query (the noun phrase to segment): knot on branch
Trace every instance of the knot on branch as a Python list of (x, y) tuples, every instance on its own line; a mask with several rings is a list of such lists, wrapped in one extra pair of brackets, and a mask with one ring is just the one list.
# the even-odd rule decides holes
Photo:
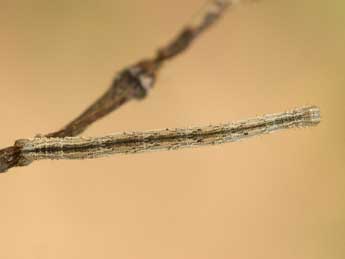
[(130, 85), (134, 90), (134, 98), (138, 99), (142, 99), (146, 97), (148, 93), (152, 88), (156, 80), (156, 72), (157, 68), (153, 62), (151, 61), (143, 61), (127, 69), (123, 72), (123, 76), (128, 79), (128, 85)]
[(29, 165), (32, 161), (27, 160), (27, 159), (22, 156), (22, 149), (23, 145), (28, 141), (26, 140), (17, 140), (14, 146), (8, 147), (4, 149), (0, 150), (0, 173), (4, 173), (9, 169), (13, 167), (24, 166)]
[(0, 150), (0, 173), (4, 173), (5, 172), (9, 169), (13, 167), (20, 166), (21, 164), (21, 148), (19, 147), (14, 146), (10, 147)]

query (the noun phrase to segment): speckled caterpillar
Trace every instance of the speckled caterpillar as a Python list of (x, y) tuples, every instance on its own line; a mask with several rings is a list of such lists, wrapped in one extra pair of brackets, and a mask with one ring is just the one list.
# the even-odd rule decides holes
[(82, 159), (97, 158), (117, 154), (138, 153), (159, 150), (173, 150), (183, 148), (219, 144), (237, 141), (246, 138), (258, 135), (267, 134), (278, 130), (296, 127), (307, 127), (317, 125), (320, 121), (320, 111), (318, 107), (310, 106), (282, 113), (267, 115), (233, 123), (229, 123), (200, 127), (196, 127), (177, 129), (167, 129), (142, 132), (119, 133), (101, 137), (88, 138), (82, 137), (48, 138), (42, 137), (17, 141), (16, 145), (21, 147), (22, 156), (29, 161), (44, 159)]

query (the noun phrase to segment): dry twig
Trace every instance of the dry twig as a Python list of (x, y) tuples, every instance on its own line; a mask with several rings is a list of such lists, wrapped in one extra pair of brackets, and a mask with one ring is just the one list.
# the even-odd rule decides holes
[[(28, 147), (38, 142), (47, 147), (50, 145), (55, 146), (57, 142), (61, 144), (62, 149), (58, 152), (65, 151), (69, 141), (78, 142), (82, 139), (65, 138), (77, 136), (82, 133), (91, 124), (107, 115), (127, 102), (134, 99), (143, 99), (148, 93), (153, 86), (157, 77), (159, 70), (165, 62), (183, 53), (200, 34), (212, 26), (215, 22), (221, 18), (227, 8), (235, 4), (239, 0), (213, 0), (206, 8), (201, 20), (194, 25), (186, 26), (172, 42), (159, 50), (153, 58), (143, 60), (125, 69), (119, 73), (108, 90), (77, 118), (68, 124), (61, 130), (51, 133), (29, 142), (20, 140), (13, 146), (0, 150), (0, 172), (4, 172), (13, 167), (20, 166), (25, 166), (31, 163), (36, 158), (33, 151)], [(149, 133), (143, 133), (131, 139), (129, 149), (138, 144), (138, 150), (140, 145), (147, 145), (145, 136)], [(189, 141), (190, 137), (196, 136), (187, 134), (184, 139)], [(207, 139), (206, 135), (198, 135), (198, 139), (204, 138)], [(48, 155), (47, 148), (35, 153), (36, 155), (45, 149), (44, 153)], [(173, 140), (180, 140), (173, 133), (172, 135)], [(83, 151), (88, 152), (88, 156), (92, 156), (90, 149)], [(96, 138), (96, 142), (98, 142), (106, 138)], [(90, 139), (88, 143), (91, 143), (94, 139)], [(142, 139), (136, 144), (137, 139)], [(181, 138), (181, 146), (184, 142)], [(115, 148), (115, 144), (112, 144), (112, 148)], [(187, 130), (182, 131), (187, 133)], [(142, 138), (137, 137), (142, 135)]]

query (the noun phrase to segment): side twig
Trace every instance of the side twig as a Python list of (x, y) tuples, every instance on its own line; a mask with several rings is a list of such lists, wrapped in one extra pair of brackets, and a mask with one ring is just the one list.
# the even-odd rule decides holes
[[(160, 49), (154, 57), (150, 59), (145, 59), (125, 69), (119, 73), (108, 90), (78, 117), (60, 130), (46, 135), (46, 137), (69, 137), (76, 136), (85, 131), (88, 126), (107, 115), (129, 101), (135, 99), (142, 99), (147, 95), (149, 90), (154, 86), (159, 70), (165, 62), (177, 56), (185, 51), (191, 44), (196, 39), (205, 31), (211, 27), (215, 22), (221, 18), (227, 8), (239, 1), (231, 0), (214, 0), (205, 8), (203, 17), (199, 23), (185, 27), (171, 43)], [(15, 145), (10, 147), (0, 150), (0, 172), (4, 172), (13, 167), (20, 166), (25, 166), (29, 164), (28, 160), (22, 157), (21, 146)]]
[(198, 36), (216, 22), (223, 14), (232, 1), (223, 1), (217, 0), (210, 3), (207, 7), (203, 18), (200, 23), (193, 26), (189, 26), (182, 30), (180, 34), (169, 44), (165, 47), (160, 49), (154, 58), (142, 60), (119, 73), (108, 90), (85, 111), (81, 115), (71, 122), (61, 130), (47, 135), (47, 137), (58, 137), (75, 136), (80, 134), (90, 125), (101, 118), (105, 116), (130, 100), (135, 99), (142, 99), (147, 96), (148, 92), (154, 86), (159, 70), (165, 62), (177, 56), (185, 51)]

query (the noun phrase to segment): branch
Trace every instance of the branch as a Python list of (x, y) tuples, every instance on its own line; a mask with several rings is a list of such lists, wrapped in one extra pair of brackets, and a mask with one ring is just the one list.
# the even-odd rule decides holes
[(159, 70), (165, 62), (177, 56), (185, 51), (200, 34), (212, 26), (223, 14), (232, 1), (223, 1), (217, 0), (211, 2), (207, 7), (200, 23), (193, 26), (188, 26), (182, 30), (172, 42), (159, 50), (153, 58), (143, 60), (125, 69), (116, 77), (111, 86), (100, 98), (78, 117), (59, 131), (45, 135), (48, 137), (58, 137), (75, 136), (81, 134), (90, 125), (101, 118), (107, 115), (130, 100), (135, 99), (143, 99), (154, 86)]
[[(166, 46), (160, 49), (153, 58), (140, 61), (119, 73), (108, 90), (79, 116), (60, 130), (46, 135), (46, 137), (70, 137), (79, 135), (83, 132), (93, 123), (107, 115), (129, 101), (135, 99), (142, 99), (147, 95), (149, 90), (154, 86), (159, 70), (165, 62), (183, 53), (200, 34), (208, 29), (218, 20), (222, 17), (226, 9), (235, 2), (232, 0), (212, 0), (205, 9), (203, 17), (200, 22), (192, 26), (186, 26), (178, 35), (175, 39)], [(20, 140), (13, 146), (0, 150), (0, 173), (5, 172), (12, 167), (23, 166), (30, 164), (21, 154)]]
[(207, 8), (200, 22), (193, 26), (188, 26), (169, 44), (159, 50), (153, 58), (143, 60), (119, 73), (108, 90), (78, 117), (60, 130), (49, 134), (32, 139), (17, 140), (13, 146), (0, 150), (0, 172), (4, 172), (13, 167), (29, 165), (32, 161), (40, 159), (76, 159), (93, 158), (118, 153), (134, 153), (155, 150), (177, 149), (184, 147), (225, 143), (256, 135), (268, 133), (280, 129), (285, 129), (293, 127), (305, 127), (317, 125), (320, 120), (319, 108), (313, 106), (294, 110), (290, 112), (266, 116), (231, 124), (224, 124), (198, 128), (163, 130), (139, 133), (125, 133), (96, 138), (82, 138), (74, 137), (85, 131), (90, 125), (113, 111), (132, 99), (143, 99), (153, 87), (160, 69), (165, 62), (183, 53), (200, 34), (212, 26), (223, 14), (227, 8), (235, 3), (235, 1), (213, 0)]

